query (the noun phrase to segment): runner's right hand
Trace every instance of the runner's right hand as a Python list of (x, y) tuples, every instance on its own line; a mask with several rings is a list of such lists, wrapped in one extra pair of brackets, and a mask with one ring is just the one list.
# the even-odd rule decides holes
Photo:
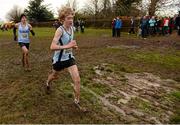
[(15, 34), (14, 39), (14, 41), (17, 41), (17, 36)]
[(68, 48), (73, 48), (71, 47), (77, 46), (77, 44), (75, 40), (73, 40), (68, 44)]

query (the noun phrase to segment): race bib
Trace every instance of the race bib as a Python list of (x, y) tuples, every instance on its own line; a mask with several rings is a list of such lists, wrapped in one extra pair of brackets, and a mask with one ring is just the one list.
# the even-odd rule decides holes
[(65, 54), (69, 54), (72, 53), (72, 48), (68, 49), (65, 49), (64, 52)]
[(28, 34), (26, 33), (22, 33), (22, 37), (24, 38), (28, 38)]

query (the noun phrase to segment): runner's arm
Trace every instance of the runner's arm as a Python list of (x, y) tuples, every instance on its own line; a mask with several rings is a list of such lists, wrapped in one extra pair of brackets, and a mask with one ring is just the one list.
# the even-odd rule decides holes
[(28, 25), (30, 29), (31, 34), (34, 36), (35, 36), (35, 32), (33, 30), (31, 25), (29, 23)]
[(51, 44), (50, 49), (55, 51), (56, 50), (60, 50), (64, 49), (73, 48), (75, 45), (76, 47), (76, 41), (74, 40), (69, 43), (70, 44), (64, 45), (58, 45), (59, 40), (62, 35), (62, 30), (58, 29), (57, 29)]
[(17, 37), (16, 32), (17, 29), (19, 24), (17, 23), (16, 23), (13, 28), (13, 31), (14, 41), (17, 41)]

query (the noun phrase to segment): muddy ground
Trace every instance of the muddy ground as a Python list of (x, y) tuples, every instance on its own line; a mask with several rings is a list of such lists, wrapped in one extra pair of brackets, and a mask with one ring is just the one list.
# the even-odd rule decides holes
[(47, 95), (44, 90), (43, 86), (48, 74), (51, 69), (51, 58), (52, 52), (48, 51), (53, 35), (54, 30), (46, 28), (41, 29), (35, 29), (38, 35), (36, 37), (32, 37), (32, 42), (30, 52), (30, 56), (32, 68), (31, 72), (24, 71), (21, 64), (21, 52), (17, 44), (12, 41), (12, 37), (10, 32), (6, 33), (1, 33), (0, 42), (0, 114), (0, 123), (180, 123), (179, 119), (180, 91), (180, 38), (175, 34), (168, 36), (162, 36), (150, 37), (146, 40), (139, 38), (134, 35), (130, 36), (125, 33), (123, 33), (121, 38), (112, 38), (110, 35), (110, 30), (100, 30), (88, 29), (85, 34), (76, 33), (76, 39), (79, 46), (79, 50), (75, 52), (76, 60), (80, 71), (81, 79), (82, 91), (81, 95), (82, 105), (90, 111), (85, 114), (77, 110), (72, 104), (73, 96), (70, 76), (66, 70), (61, 72), (59, 79), (53, 82), (53, 90), (51, 94)]

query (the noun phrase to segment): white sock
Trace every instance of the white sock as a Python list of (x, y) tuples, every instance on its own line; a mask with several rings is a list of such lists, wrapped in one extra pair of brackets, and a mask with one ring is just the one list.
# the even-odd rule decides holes
[(46, 85), (49, 86), (49, 84), (50, 83), (46, 82)]
[(80, 102), (76, 99), (74, 99), (74, 102), (77, 104)]

